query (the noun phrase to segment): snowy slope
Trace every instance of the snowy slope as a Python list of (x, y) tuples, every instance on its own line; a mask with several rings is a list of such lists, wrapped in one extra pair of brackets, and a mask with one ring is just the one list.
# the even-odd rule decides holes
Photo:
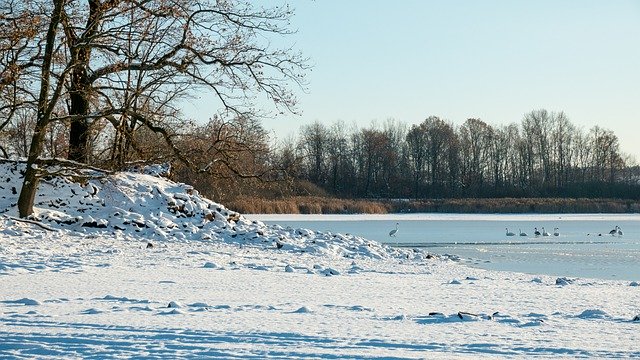
[[(351, 258), (422, 257), (424, 253), (417, 251), (398, 250), (354, 236), (266, 225), (259, 221), (251, 221), (217, 203), (203, 197), (189, 185), (176, 183), (159, 176), (128, 172), (106, 175), (91, 171), (83, 171), (87, 178), (77, 182), (65, 177), (51, 177), (43, 179), (39, 187), (35, 205), (35, 219), (55, 229), (67, 231), (94, 234), (113, 234), (119, 236), (132, 236), (161, 244), (168, 241), (184, 241), (223, 242), (244, 246), (300, 253), (324, 254)], [(17, 216), (18, 192), (22, 183), (23, 163), (0, 162), (0, 199), (0, 214), (12, 217)]]
[(11, 189), (20, 185), (20, 167), (0, 162), (0, 297), (0, 358), (86, 358), (93, 359), (116, 358), (330, 359), (519, 358), (640, 358), (637, 345), (640, 314), (640, 286), (635, 282), (565, 279), (467, 268), (447, 259), (412, 250), (397, 250), (352, 236), (282, 228), (248, 220), (214, 202), (204, 199), (188, 186), (145, 174), (125, 173), (78, 183), (60, 178), (45, 180), (38, 197), (37, 217), (47, 228), (14, 219), (17, 196)]

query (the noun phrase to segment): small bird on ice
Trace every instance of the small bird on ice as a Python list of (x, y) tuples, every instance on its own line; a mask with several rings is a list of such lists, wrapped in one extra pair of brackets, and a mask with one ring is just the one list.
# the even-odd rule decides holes
[(391, 237), (395, 237), (397, 233), (399, 225), (399, 223), (396, 223), (396, 225), (395, 229), (394, 229), (389, 232), (389, 236)]
[(622, 236), (623, 234), (623, 233), (620, 227), (616, 225), (614, 229), (609, 232), (609, 234), (613, 236), (617, 235)]

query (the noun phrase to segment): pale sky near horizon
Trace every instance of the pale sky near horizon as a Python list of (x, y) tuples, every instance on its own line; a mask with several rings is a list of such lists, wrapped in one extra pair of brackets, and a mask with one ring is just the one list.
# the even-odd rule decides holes
[(410, 124), (419, 123), (429, 116), (435, 115), (459, 125), (472, 116), (493, 125), (520, 122), (524, 114), (535, 109), (565, 112), (573, 123), (586, 129), (596, 125), (613, 130), (620, 139), (622, 150), (640, 159), (640, 4), (640, 0), (595, 1), (591, 0), (548, 0), (526, 1), (517, 0), (395, 1), (369, 0), (303, 0), (289, 3), (297, 10), (291, 22), (298, 33), (286, 39), (310, 58), (313, 68), (308, 74), (308, 93), (298, 92), (301, 117), (291, 115), (265, 121), (264, 125), (280, 138), (296, 133), (300, 126), (317, 120), (329, 124), (339, 120), (365, 127), (375, 121), (380, 124), (390, 118)]

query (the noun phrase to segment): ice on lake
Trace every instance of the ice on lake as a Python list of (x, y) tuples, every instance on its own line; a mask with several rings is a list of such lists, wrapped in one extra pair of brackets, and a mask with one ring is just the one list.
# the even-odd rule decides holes
[[(608, 279), (637, 280), (640, 276), (640, 214), (431, 214), (347, 215), (283, 215), (246, 215), (250, 218), (284, 226), (339, 233), (349, 233), (396, 246), (423, 247), (434, 253), (458, 255), (464, 264), (492, 270), (504, 270), (547, 275)], [(613, 236), (608, 233), (617, 225), (623, 230), (623, 236)], [(541, 232), (544, 227), (551, 236), (534, 236), (535, 227)], [(397, 221), (399, 229), (395, 237), (389, 236), (389, 232), (394, 229)], [(506, 229), (513, 232), (516, 236), (506, 236)], [(558, 228), (559, 236), (553, 236), (554, 228)], [(529, 236), (518, 236), (521, 231)]]

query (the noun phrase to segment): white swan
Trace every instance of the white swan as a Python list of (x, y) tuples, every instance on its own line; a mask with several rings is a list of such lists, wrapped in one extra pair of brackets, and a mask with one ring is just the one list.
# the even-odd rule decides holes
[(542, 235), (545, 236), (549, 236), (551, 235), (547, 232), (546, 231), (544, 227), (542, 227)]
[(524, 232), (521, 231), (521, 229), (519, 229), (519, 236), (528, 236), (528, 234)]
[(510, 232), (508, 228), (504, 228), (506, 229), (506, 236), (515, 236), (515, 233), (511, 232)]
[(397, 233), (399, 225), (399, 223), (396, 223), (396, 225), (395, 229), (394, 229), (389, 232), (389, 236), (391, 237), (395, 237)]
[(555, 229), (554, 227), (554, 234), (552, 235), (557, 236), (558, 236), (560, 235), (559, 230), (560, 229), (556, 227)]

